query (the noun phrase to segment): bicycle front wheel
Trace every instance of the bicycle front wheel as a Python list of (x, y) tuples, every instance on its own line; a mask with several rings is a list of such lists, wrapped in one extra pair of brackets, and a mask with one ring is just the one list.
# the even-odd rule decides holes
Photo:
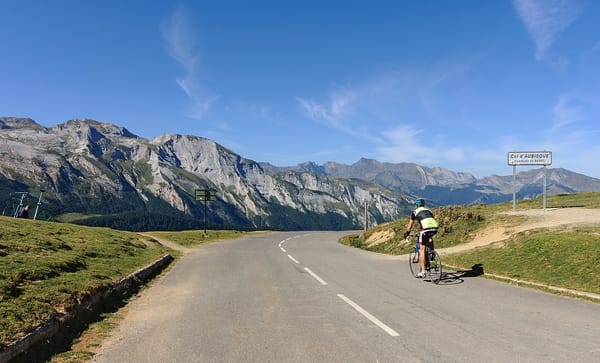
[(429, 254), (429, 272), (430, 278), (433, 283), (438, 284), (442, 278), (442, 268), (441, 259), (439, 255), (436, 251), (430, 251)]
[(419, 255), (419, 254), (415, 247), (413, 247), (410, 252), (409, 255), (409, 265), (411, 273), (414, 278), (420, 272)]

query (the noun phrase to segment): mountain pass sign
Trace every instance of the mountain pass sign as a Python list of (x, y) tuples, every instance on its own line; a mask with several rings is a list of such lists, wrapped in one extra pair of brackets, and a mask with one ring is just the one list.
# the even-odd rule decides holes
[(513, 166), (513, 211), (516, 210), (516, 194), (517, 190), (516, 183), (516, 166), (525, 166), (542, 165), (544, 170), (543, 193), (543, 208), (546, 209), (547, 170), (547, 166), (552, 164), (552, 152), (548, 151), (515, 151), (511, 152), (508, 152), (507, 157), (508, 166)]
[(509, 152), (507, 157), (508, 161), (508, 165), (512, 166), (529, 165), (541, 165), (546, 166), (552, 164), (552, 152), (548, 151), (517, 151), (513, 152)]

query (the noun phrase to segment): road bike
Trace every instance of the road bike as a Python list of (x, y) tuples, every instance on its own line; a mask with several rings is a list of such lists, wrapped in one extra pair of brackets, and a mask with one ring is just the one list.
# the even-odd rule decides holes
[[(429, 243), (424, 244), (425, 252), (425, 280), (428, 280), (438, 285), (442, 277), (442, 269), (441, 258), (434, 248), (433, 239), (430, 239)], [(411, 273), (415, 278), (420, 271), (420, 260), (419, 262), (420, 255), (419, 251), (420, 247), (418, 241), (418, 235), (415, 235), (416, 243), (411, 249), (409, 256), (409, 265)], [(408, 236), (406, 240), (410, 244), (411, 242)]]

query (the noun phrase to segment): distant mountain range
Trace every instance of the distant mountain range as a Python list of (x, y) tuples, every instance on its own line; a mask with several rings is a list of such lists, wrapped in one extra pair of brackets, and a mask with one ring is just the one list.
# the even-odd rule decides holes
[[(396, 191), (420, 196), (440, 205), (494, 203), (512, 200), (514, 186), (512, 175), (504, 176), (493, 175), (479, 179), (468, 173), (456, 172), (437, 167), (433, 168), (424, 167), (413, 163), (382, 163), (375, 160), (363, 158), (351, 165), (339, 164), (331, 161), (321, 166), (311, 162), (304, 163), (293, 167), (278, 167), (265, 163), (260, 164), (264, 170), (273, 173), (290, 170), (311, 172), (317, 175), (339, 178), (357, 178)], [(600, 180), (560, 168), (548, 168), (546, 172), (547, 194), (551, 195), (580, 192), (600, 191)], [(518, 199), (534, 198), (543, 194), (543, 186), (544, 172), (543, 168), (516, 173), (516, 194)]]
[[(467, 173), (460, 173), (441, 168), (428, 168), (409, 163), (393, 164), (363, 159), (349, 166), (332, 162), (320, 165), (310, 162), (291, 167), (279, 167), (246, 159), (211, 140), (195, 136), (164, 134), (150, 140), (137, 136), (120, 126), (87, 119), (72, 120), (47, 128), (30, 119), (4, 117), (0, 119), (0, 200), (5, 214), (12, 214), (16, 200), (16, 192), (28, 192), (29, 203), (35, 203), (40, 190), (44, 190), (43, 205), (54, 216), (69, 212), (91, 215), (75, 222), (134, 230), (201, 228), (204, 215), (204, 203), (195, 199), (196, 189), (212, 189), (216, 194), (215, 200), (206, 203), (209, 228), (306, 230), (313, 229), (343, 230), (364, 228), (365, 219), (372, 225), (406, 216), (416, 195), (439, 205), (451, 204), (490, 203), (512, 199), (512, 176), (494, 176), (478, 179)], [(600, 180), (561, 169), (548, 169), (548, 194), (600, 190)], [(519, 199), (541, 194), (542, 169), (518, 173)]]

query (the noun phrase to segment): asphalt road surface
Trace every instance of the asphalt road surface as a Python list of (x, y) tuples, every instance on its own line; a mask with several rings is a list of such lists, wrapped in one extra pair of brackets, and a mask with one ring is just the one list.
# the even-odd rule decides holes
[(600, 304), (571, 299), (458, 273), (450, 275), (439, 285), (412, 278), (405, 258), (375, 254), (337, 244), (342, 232), (287, 232), (258, 235), (206, 245), (188, 254), (168, 273), (129, 304), (124, 320), (103, 345), (93, 360), (99, 362), (481, 362), (563, 362), (600, 361)]

